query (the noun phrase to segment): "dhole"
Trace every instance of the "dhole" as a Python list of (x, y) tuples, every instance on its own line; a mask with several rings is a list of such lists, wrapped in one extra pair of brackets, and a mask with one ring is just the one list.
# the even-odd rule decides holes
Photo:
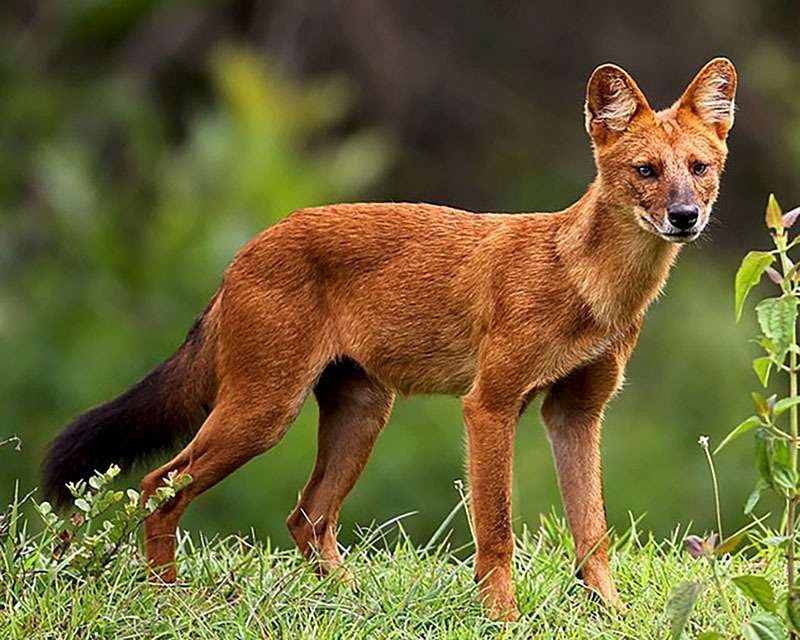
[(175, 354), (123, 395), (78, 417), (52, 444), (44, 466), (44, 486), (51, 496), (64, 498), (64, 485), (115, 462), (125, 464), (191, 437), (181, 453), (143, 478), (143, 496), (151, 494), (172, 470), (190, 474), (194, 482), (145, 522), (145, 544), (149, 563), (166, 582), (175, 580), (175, 531), (190, 500), (281, 439), (311, 391), (319, 404), (318, 461), (287, 524), (300, 550), (326, 573), (342, 565), (335, 538), (341, 503), (356, 482), (389, 415), (396, 393), (461, 395), (467, 435), (471, 497), (477, 547), (476, 574), (482, 598), (493, 616), (513, 620), (518, 614), (511, 578), (512, 540), (511, 497), (512, 454), (517, 420), (535, 395), (543, 394), (542, 414), (556, 462), (560, 486), (585, 584), (614, 606), (622, 606), (609, 571), (599, 449), (603, 408), (622, 383), (624, 367), (636, 342), (645, 311), (661, 289), (682, 244), (696, 239), (707, 223), (727, 154), (726, 137), (733, 123), (737, 74), (731, 62), (720, 57), (706, 64), (673, 107), (656, 113), (629, 74), (610, 63), (596, 69), (588, 82), (585, 113), (598, 175), (578, 202), (558, 213), (476, 214), (428, 204), (340, 204), (298, 211), (247, 243), (227, 269), (220, 289)]

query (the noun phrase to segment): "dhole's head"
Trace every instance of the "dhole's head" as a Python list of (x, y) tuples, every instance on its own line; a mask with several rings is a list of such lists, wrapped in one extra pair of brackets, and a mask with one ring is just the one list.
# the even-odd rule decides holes
[(586, 126), (593, 142), (602, 196), (618, 213), (645, 230), (671, 242), (688, 242), (698, 237), (706, 225), (715, 200), (727, 153), (726, 138), (734, 120), (734, 104), (737, 76), (733, 63), (724, 58), (716, 58), (703, 67), (677, 102), (667, 109), (657, 112), (650, 107), (644, 95), (630, 75), (615, 65), (607, 64), (596, 68), (588, 83), (586, 105)]

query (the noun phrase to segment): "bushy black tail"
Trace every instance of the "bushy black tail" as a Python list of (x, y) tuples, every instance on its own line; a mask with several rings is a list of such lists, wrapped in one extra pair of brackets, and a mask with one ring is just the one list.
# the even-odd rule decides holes
[(213, 365), (214, 331), (209, 317), (213, 312), (213, 301), (196, 321), (179, 350), (130, 389), (114, 399), (79, 416), (54, 439), (50, 446), (42, 467), (42, 486), (45, 496), (56, 504), (65, 503), (69, 498), (66, 483), (88, 478), (96, 471), (105, 471), (113, 462), (126, 471), (136, 462), (166, 451), (189, 439), (195, 434), (211, 407), (216, 386)]

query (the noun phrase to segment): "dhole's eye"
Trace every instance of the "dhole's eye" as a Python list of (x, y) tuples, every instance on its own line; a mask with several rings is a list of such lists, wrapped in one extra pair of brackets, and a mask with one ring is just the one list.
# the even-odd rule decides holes
[(697, 176), (702, 176), (706, 174), (708, 168), (707, 164), (700, 162), (695, 162), (692, 166), (692, 173)]
[(656, 176), (656, 172), (654, 168), (650, 165), (644, 164), (646, 165), (640, 165), (636, 167), (636, 169), (640, 176), (644, 178), (652, 178)]

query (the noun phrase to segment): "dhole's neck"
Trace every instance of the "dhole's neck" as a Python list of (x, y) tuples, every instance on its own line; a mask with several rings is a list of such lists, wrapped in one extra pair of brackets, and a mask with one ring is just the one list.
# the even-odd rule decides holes
[(557, 249), (567, 271), (567, 275), (583, 300), (597, 320), (605, 324), (618, 326), (637, 321), (660, 291), (666, 281), (671, 267), (679, 251), (679, 245), (670, 243), (643, 229), (637, 224), (632, 213), (604, 200), (602, 186), (597, 179), (581, 199), (564, 212), (564, 221), (558, 235)]

